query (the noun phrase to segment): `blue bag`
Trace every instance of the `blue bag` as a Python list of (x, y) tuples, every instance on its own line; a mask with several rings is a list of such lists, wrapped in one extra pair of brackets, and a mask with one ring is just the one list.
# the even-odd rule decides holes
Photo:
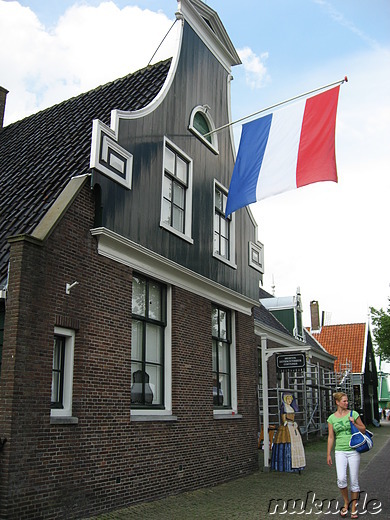
[[(366, 431), (364, 434), (360, 432), (356, 426), (352, 422), (350, 423), (352, 435), (350, 441), (349, 446), (357, 451), (357, 452), (362, 453), (371, 450), (373, 446), (373, 439), (372, 441), (373, 434), (366, 429)], [(352, 418), (352, 409), (350, 415)]]

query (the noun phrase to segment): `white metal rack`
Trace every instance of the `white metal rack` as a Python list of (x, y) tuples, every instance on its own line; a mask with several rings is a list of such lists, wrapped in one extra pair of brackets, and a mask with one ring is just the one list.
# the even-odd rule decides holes
[[(317, 432), (321, 435), (326, 435), (327, 419), (334, 409), (332, 395), (336, 391), (338, 379), (338, 375), (335, 372), (325, 368), (318, 363), (312, 363), (308, 362), (306, 366), (306, 370), (298, 371), (291, 370), (283, 372), (282, 376), (278, 383), (277, 388), (268, 388), (268, 397), (269, 427), (275, 426), (276, 428), (280, 423), (280, 415), (281, 401), (283, 392), (289, 391), (293, 393), (297, 400), (299, 411), (295, 413), (295, 419), (299, 426), (302, 434), (308, 438), (311, 433)], [(259, 421), (261, 431), (263, 412), (263, 389), (260, 383), (258, 389)]]

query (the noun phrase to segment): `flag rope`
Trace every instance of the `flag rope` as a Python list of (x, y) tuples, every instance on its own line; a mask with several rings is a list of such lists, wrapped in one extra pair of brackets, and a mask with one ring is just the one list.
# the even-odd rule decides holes
[(178, 18), (176, 18), (167, 32), (160, 43), (149, 61), (147, 66), (149, 66), (151, 63), (154, 57), (157, 53), (163, 43), (174, 26), (178, 20)]
[(343, 79), (335, 82), (315, 89), (301, 94), (286, 100), (270, 106), (243, 117), (232, 122), (230, 122), (211, 131), (202, 135), (205, 137), (218, 132), (226, 128), (257, 115), (282, 105), (311, 94), (331, 87), (337, 85), (342, 84), (349, 81), (346, 75)]

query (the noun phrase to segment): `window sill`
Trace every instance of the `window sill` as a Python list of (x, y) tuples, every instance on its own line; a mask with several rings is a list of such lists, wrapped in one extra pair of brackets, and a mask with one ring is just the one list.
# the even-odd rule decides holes
[(237, 269), (237, 264), (230, 260), (229, 260), (215, 252), (213, 252), (213, 257), (229, 266), (234, 269)]
[(216, 138), (214, 143), (209, 141), (199, 132), (192, 126), (189, 126), (189, 130), (205, 145), (216, 155), (220, 155), (217, 147), (217, 143)]
[(131, 422), (158, 422), (156, 421), (163, 422), (173, 422), (177, 421), (177, 416), (171, 415), (131, 415)]
[(214, 412), (214, 419), (219, 420), (227, 419), (230, 420), (241, 419), (244, 417), (240, 414), (234, 413), (233, 415), (230, 411), (230, 413), (218, 413)]
[(60, 424), (65, 425), (74, 424), (78, 424), (78, 420), (79, 421), (77, 417), (67, 416), (51, 416), (50, 419), (50, 424)]
[(194, 241), (189, 235), (188, 235), (181, 232), (173, 227), (168, 225), (160, 220), (160, 227), (166, 230), (193, 245)]

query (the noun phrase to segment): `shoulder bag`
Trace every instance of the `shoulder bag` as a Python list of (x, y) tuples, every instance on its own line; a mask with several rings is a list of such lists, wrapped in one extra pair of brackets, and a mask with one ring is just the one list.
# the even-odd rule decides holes
[[(372, 439), (373, 435), (370, 431), (366, 429), (366, 433), (362, 434), (352, 421), (350, 425), (351, 427), (351, 431), (352, 435), (350, 441), (349, 446), (357, 451), (357, 452), (362, 453), (371, 450), (373, 446), (373, 441)], [(350, 415), (352, 418), (352, 409)]]

